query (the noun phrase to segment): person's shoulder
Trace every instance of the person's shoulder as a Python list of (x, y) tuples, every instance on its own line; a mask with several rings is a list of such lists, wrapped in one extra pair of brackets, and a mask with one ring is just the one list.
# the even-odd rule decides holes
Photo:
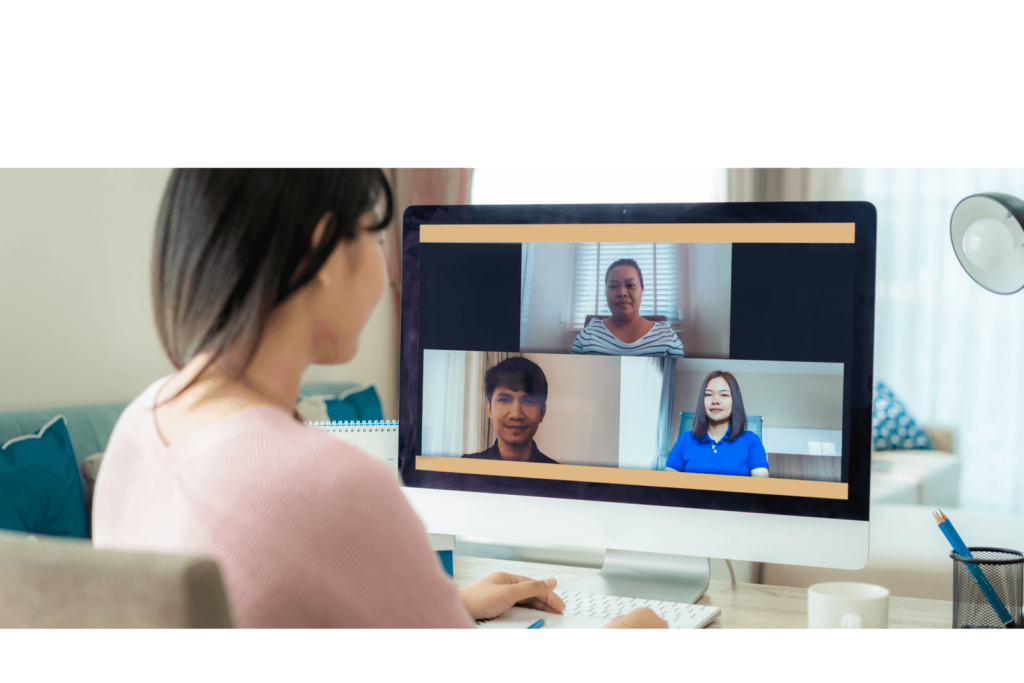
[(248, 431), (238, 449), (242, 459), (263, 470), (266, 475), (263, 479), (266, 484), (278, 488), (304, 487), (310, 493), (321, 492), (334, 496), (342, 488), (348, 493), (362, 497), (365, 492), (371, 492), (394, 477), (387, 466), (351, 443), (335, 437), (320, 429), (300, 423), (283, 411), (265, 411), (254, 428)]
[(651, 329), (650, 333), (666, 333), (675, 336), (675, 332), (667, 321), (653, 321), (653, 325)]
[(656, 321), (650, 333), (657, 333), (664, 334), (678, 341), (678, 336), (675, 331), (667, 321)]
[(671, 452), (684, 460), (694, 451), (696, 443), (692, 430), (688, 430), (678, 436)]
[(615, 339), (608, 330), (601, 319), (594, 318), (577, 334), (570, 352), (578, 354), (591, 355), (604, 355), (615, 354), (610, 342)]
[(740, 440), (749, 445), (755, 444), (760, 445), (761, 441), (760, 437), (754, 432), (748, 429), (745, 429), (739, 440)]
[(173, 379), (176, 375), (170, 374), (153, 381), (143, 391), (134, 401), (141, 401), (147, 399), (145, 398), (155, 399), (157, 394), (162, 387)]
[(697, 439), (694, 434), (692, 430), (687, 430), (677, 440), (681, 447), (689, 447), (697, 443)]
[(588, 324), (587, 322), (579, 333), (586, 338), (590, 337), (595, 333), (608, 328), (605, 328), (602, 320), (597, 318), (592, 318)]
[(607, 324), (606, 324), (610, 318), (593, 318), (590, 322), (584, 329), (591, 333), (603, 337), (613, 339), (617, 339)]
[(143, 415), (151, 415), (158, 392), (174, 375), (168, 375), (152, 382), (137, 396), (129, 402), (119, 417), (117, 423), (127, 422), (127, 419), (123, 420), (121, 418), (138, 419), (144, 419)]

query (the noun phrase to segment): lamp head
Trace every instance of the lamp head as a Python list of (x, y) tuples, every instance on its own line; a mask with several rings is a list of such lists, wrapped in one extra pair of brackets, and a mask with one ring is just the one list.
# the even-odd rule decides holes
[(962, 200), (955, 208), (951, 218), (950, 229), (951, 240), (957, 257), (968, 274), (980, 285), (993, 292), (1001, 294), (1012, 294), (1024, 288), (1024, 202), (1013, 196), (1000, 193), (984, 193), (970, 196)]

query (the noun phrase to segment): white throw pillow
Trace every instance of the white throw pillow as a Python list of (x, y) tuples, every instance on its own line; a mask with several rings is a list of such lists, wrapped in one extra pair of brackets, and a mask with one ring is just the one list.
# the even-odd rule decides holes
[(83, 459), (79, 466), (80, 473), (91, 489), (95, 484), (104, 453), (100, 452), (89, 456)]
[(305, 422), (318, 421), (330, 421), (325, 400), (334, 398), (334, 396), (328, 395), (315, 395), (311, 396), (302, 396), (296, 405), (296, 410), (301, 420)]

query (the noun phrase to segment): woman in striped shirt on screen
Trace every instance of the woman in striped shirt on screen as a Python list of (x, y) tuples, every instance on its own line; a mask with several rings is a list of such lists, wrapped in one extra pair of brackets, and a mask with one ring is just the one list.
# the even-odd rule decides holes
[(685, 357), (683, 345), (667, 322), (647, 320), (639, 315), (644, 286), (642, 274), (638, 265), (633, 259), (619, 259), (611, 264), (606, 272), (606, 291), (607, 305), (613, 315), (604, 319), (594, 317), (578, 335), (570, 351), (574, 354)]

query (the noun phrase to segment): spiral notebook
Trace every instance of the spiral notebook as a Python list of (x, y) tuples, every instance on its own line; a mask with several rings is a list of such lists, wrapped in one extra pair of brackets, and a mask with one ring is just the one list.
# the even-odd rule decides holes
[(399, 477), (398, 464), (398, 421), (380, 420), (382, 421), (350, 421), (306, 422), (306, 425), (320, 429), (332, 436), (357, 447), (390, 467), (397, 478)]

